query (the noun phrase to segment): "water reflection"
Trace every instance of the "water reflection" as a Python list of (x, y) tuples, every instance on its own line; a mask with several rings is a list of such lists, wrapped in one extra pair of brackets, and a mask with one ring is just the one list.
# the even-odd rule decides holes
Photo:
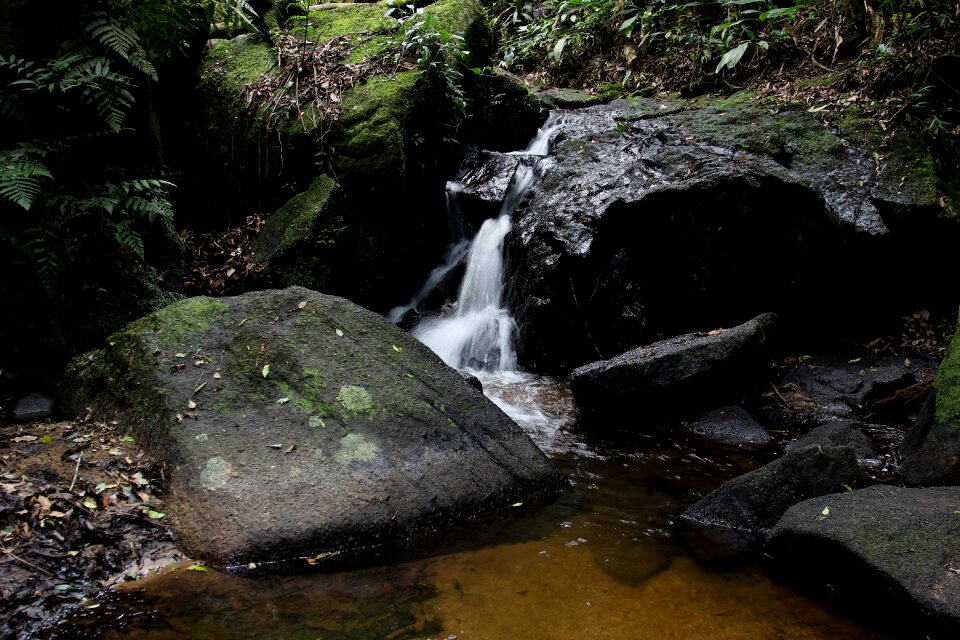
[(757, 463), (747, 458), (738, 458), (636, 433), (629, 437), (588, 436), (577, 432), (570, 395), (562, 381), (514, 374), (483, 378), (485, 389), (505, 411), (519, 421), (571, 479), (573, 488), (545, 507), (521, 506), (432, 540), (427, 548), (398, 552), (378, 566), (351, 571), (295, 576), (246, 577), (179, 570), (137, 584), (137, 591), (104, 601), (100, 608), (65, 623), (48, 637), (162, 640), (201, 637), (213, 640), (231, 638), (373, 640), (498, 640), (533, 637), (538, 640), (753, 639), (871, 639), (884, 637), (832, 612), (774, 581), (752, 566), (722, 570), (706, 568), (692, 559), (673, 537), (672, 522), (696, 497)]

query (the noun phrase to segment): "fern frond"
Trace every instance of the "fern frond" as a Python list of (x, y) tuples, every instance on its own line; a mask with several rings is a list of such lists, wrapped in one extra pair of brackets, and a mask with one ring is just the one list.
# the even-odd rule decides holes
[(21, 146), (14, 149), (0, 151), (0, 196), (18, 205), (28, 211), (40, 195), (44, 184), (45, 179), (52, 180), (54, 176), (43, 162), (30, 155), (31, 151), (37, 154), (37, 148)]
[(135, 68), (154, 80), (158, 79), (153, 65), (149, 62), (141, 44), (138, 35), (130, 28), (116, 23), (104, 15), (93, 20), (86, 26), (86, 30), (90, 37), (104, 46)]
[(142, 237), (131, 227), (131, 220), (127, 219), (113, 225), (114, 238), (121, 247), (128, 249), (134, 253), (140, 261), (144, 261), (145, 257), (145, 251)]

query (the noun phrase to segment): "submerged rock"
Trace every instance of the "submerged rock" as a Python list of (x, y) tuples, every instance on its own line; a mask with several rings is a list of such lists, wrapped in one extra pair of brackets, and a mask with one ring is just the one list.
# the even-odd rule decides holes
[(169, 466), (168, 518), (184, 551), (223, 566), (360, 552), (389, 540), (408, 538), (522, 500), (544, 498), (557, 492), (565, 480), (513, 421), (423, 345), (373, 313), (345, 300), (296, 287), (220, 299), (191, 298), (151, 314), (113, 335), (105, 348), (72, 363), (60, 399), (62, 410), (120, 420), (141, 442), (162, 454)]
[(781, 458), (753, 471), (728, 481), (686, 510), (681, 517), (681, 531), (701, 558), (714, 558), (735, 555), (751, 549), (768, 538), (773, 527), (788, 508), (806, 499), (843, 490), (843, 485), (851, 485), (861, 477), (853, 449), (846, 447), (823, 447), (814, 445), (788, 452)]
[(597, 420), (668, 408), (687, 410), (726, 396), (742, 392), (757, 374), (765, 370), (768, 342), (777, 318), (772, 314), (764, 314), (736, 327), (697, 334), (688, 334), (635, 349), (609, 360), (599, 361), (575, 369), (570, 375), (570, 383), (579, 408), (586, 419)]
[(888, 486), (874, 486), (865, 489), (826, 496), (805, 501), (790, 508), (773, 530), (766, 552), (788, 579), (812, 585), (842, 606), (858, 605), (862, 612), (876, 619), (876, 612), (886, 610), (896, 614), (884, 617), (884, 623), (910, 633), (910, 637), (956, 637), (960, 630), (960, 514), (960, 487), (912, 489)]

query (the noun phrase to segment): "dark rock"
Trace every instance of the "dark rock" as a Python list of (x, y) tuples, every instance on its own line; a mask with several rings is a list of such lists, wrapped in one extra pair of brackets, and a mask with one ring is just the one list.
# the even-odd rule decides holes
[(578, 405), (585, 418), (593, 419), (635, 413), (640, 407), (645, 412), (665, 408), (680, 402), (685, 411), (723, 397), (742, 392), (757, 374), (766, 370), (766, 347), (777, 318), (772, 314), (764, 314), (736, 327), (715, 332), (684, 335), (635, 349), (609, 360), (600, 361), (575, 369), (570, 376), (570, 383)]
[(13, 411), (14, 419), (18, 421), (41, 419), (46, 418), (52, 415), (53, 399), (48, 396), (37, 393), (31, 393), (19, 400), (16, 404)]
[(535, 95), (548, 109), (578, 109), (605, 103), (612, 99), (601, 95), (592, 94), (586, 91), (570, 88), (552, 88), (538, 93)]
[(910, 632), (909, 637), (957, 637), (960, 631), (960, 518), (956, 513), (960, 505), (960, 487), (912, 489), (879, 485), (864, 489), (808, 500), (790, 508), (773, 530), (766, 552), (787, 578), (814, 586), (841, 606), (858, 605), (863, 613), (877, 621), (877, 611), (895, 611), (896, 615), (882, 617), (884, 623)]
[(681, 532), (701, 558), (715, 558), (734, 555), (749, 550), (767, 538), (777, 521), (789, 507), (809, 498), (842, 490), (842, 486), (854, 483), (860, 476), (855, 454), (848, 447), (823, 447), (812, 446), (787, 453), (781, 458), (753, 471), (728, 481), (686, 510), (681, 517)]
[(839, 358), (816, 358), (783, 375), (778, 381), (778, 387), (787, 387), (795, 391), (785, 394), (792, 409), (808, 413), (846, 417), (861, 409), (874, 400), (892, 395), (896, 390), (905, 388), (917, 382), (915, 370), (904, 366), (901, 358), (893, 357), (871, 361), (864, 360), (854, 363)]
[(168, 519), (181, 546), (191, 554), (221, 565), (290, 560), (320, 553), (350, 556), (389, 540), (406, 539), (513, 503), (551, 496), (565, 484), (563, 478), (515, 423), (426, 347), (379, 316), (348, 301), (297, 287), (220, 299), (191, 298), (151, 314), (113, 335), (105, 348), (76, 360), (68, 371), (59, 401), (64, 412), (86, 412), (88, 406), (97, 419), (117, 419), (167, 461), (169, 472)]
[[(514, 232), (508, 237), (513, 312), (520, 325), (519, 358), (536, 370), (561, 372), (598, 358), (607, 358), (641, 344), (707, 326), (725, 326), (771, 309), (809, 333), (863, 328), (863, 322), (879, 316), (870, 308), (887, 304), (891, 287), (903, 287), (908, 294), (917, 291), (917, 284), (898, 267), (881, 265), (873, 257), (897, 248), (872, 200), (880, 183), (897, 193), (902, 232), (925, 216), (910, 215), (929, 208), (928, 189), (904, 190), (875, 172), (869, 149), (856, 147), (809, 114), (785, 109), (775, 113), (743, 99), (703, 107), (690, 102), (630, 99), (565, 113), (553, 147), (556, 163), (515, 216)], [(870, 280), (854, 278), (870, 263)], [(917, 175), (911, 179), (926, 184), (937, 177)]]
[(902, 461), (901, 472), (908, 485), (923, 486), (960, 485), (960, 424), (952, 421), (937, 421), (924, 430), (912, 432), (908, 437), (920, 442), (920, 446), (901, 448)]
[(736, 406), (730, 406), (708, 412), (695, 420), (685, 425), (688, 430), (700, 437), (717, 443), (741, 447), (758, 447), (763, 446), (771, 442), (771, 436), (744, 408)]
[(466, 371), (458, 371), (461, 377), (471, 386), (479, 391), (483, 392), (483, 388), (481, 380), (476, 376)]
[(848, 447), (853, 451), (860, 462), (877, 457), (878, 451), (875, 443), (861, 430), (861, 423), (849, 420), (829, 422), (814, 429), (786, 446), (784, 451), (788, 453), (811, 446), (832, 447)]
[(907, 436), (901, 448), (903, 476), (909, 485), (941, 485), (960, 484), (960, 331), (951, 341), (944, 359), (938, 370), (935, 382), (935, 390), (928, 403), (932, 405), (926, 412), (921, 412), (913, 429)]

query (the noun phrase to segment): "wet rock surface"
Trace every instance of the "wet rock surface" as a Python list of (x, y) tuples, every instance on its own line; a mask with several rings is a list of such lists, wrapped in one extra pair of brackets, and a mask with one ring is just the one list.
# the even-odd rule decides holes
[(862, 462), (875, 458), (878, 452), (876, 444), (861, 430), (864, 424), (854, 421), (837, 421), (827, 423), (810, 431), (785, 447), (785, 452), (790, 453), (811, 446), (821, 446), (848, 447), (854, 452), (858, 460)]
[[(806, 321), (829, 314), (838, 321), (853, 322), (871, 318), (867, 306), (881, 304), (882, 292), (888, 293), (891, 283), (912, 295), (918, 287), (896, 266), (879, 264), (870, 256), (893, 250), (929, 221), (933, 205), (925, 190), (894, 186), (869, 155), (805, 112), (762, 109), (745, 101), (701, 107), (689, 103), (646, 100), (620, 101), (567, 113), (553, 141), (556, 164), (517, 213), (509, 245), (515, 313), (521, 328), (520, 358), (541, 371), (565, 371), (595, 359), (609, 357), (647, 342), (709, 326), (728, 326), (764, 311), (775, 311), (809, 332), (820, 325)], [(897, 232), (890, 233), (883, 218), (887, 193), (897, 192)], [(851, 275), (870, 265), (870, 283)], [(920, 175), (904, 178), (919, 183), (925, 179)], [(856, 303), (849, 295), (855, 279)]]
[(222, 299), (192, 298), (133, 323), (113, 337), (107, 347), (73, 363), (60, 399), (63, 407), (78, 412), (89, 406), (95, 415), (122, 419), (139, 439), (169, 462), (169, 519), (182, 549), (220, 565), (348, 555), (390, 540), (404, 539), (518, 502), (552, 496), (565, 481), (514, 422), (423, 345), (373, 313), (341, 299), (294, 287)]
[(719, 444), (731, 446), (750, 448), (762, 447), (773, 441), (770, 435), (743, 407), (731, 406), (711, 411), (690, 422), (685, 424), (686, 429), (700, 438)]
[(904, 488), (888, 486), (874, 486), (860, 490), (830, 495), (805, 501), (790, 508), (775, 527), (766, 549), (776, 566), (793, 581), (808, 584), (841, 606), (855, 606), (872, 616), (882, 607), (894, 607), (898, 614), (886, 621), (895, 628), (913, 634), (920, 629), (935, 631), (934, 637), (955, 637), (960, 630), (960, 514), (960, 487)]
[(671, 405), (676, 412), (676, 403), (681, 403), (685, 410), (725, 395), (742, 393), (749, 381), (764, 371), (766, 351), (777, 318), (772, 314), (765, 314), (733, 328), (698, 334), (688, 334), (635, 349), (609, 360), (594, 362), (571, 372), (570, 384), (584, 418), (595, 422), (635, 412), (639, 406), (648, 413)]
[(860, 477), (856, 456), (849, 447), (825, 447), (813, 445), (787, 452), (783, 457), (756, 470), (730, 480), (686, 510), (681, 517), (681, 530), (702, 558), (724, 557), (753, 549), (768, 538), (773, 527), (788, 508), (809, 498), (843, 490), (843, 485), (853, 485)]

